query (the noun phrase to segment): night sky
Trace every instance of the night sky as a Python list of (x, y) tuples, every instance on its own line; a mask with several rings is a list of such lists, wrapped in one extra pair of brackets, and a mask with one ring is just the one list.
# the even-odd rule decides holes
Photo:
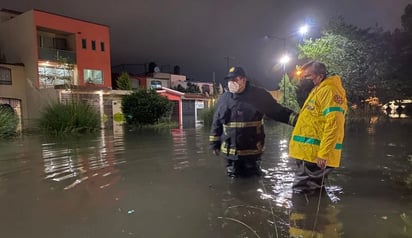
[[(400, 18), (407, 4), (412, 4), (412, 0), (289, 0), (282, 1), (268, 0), (124, 0), (116, 1), (94, 0), (1, 0), (0, 7), (24, 12), (33, 8), (110, 26), (111, 38), (111, 55), (112, 65), (127, 64), (142, 64), (152, 62), (165, 66), (169, 64), (171, 71), (175, 65), (179, 65), (182, 73), (197, 81), (212, 81), (214, 75), (217, 82), (221, 81), (224, 76), (229, 58), (229, 65), (242, 65), (251, 78), (258, 84), (270, 89), (276, 88), (281, 74), (281, 67), (275, 67), (284, 47), (281, 41), (264, 37), (268, 35), (279, 37), (291, 36), (285, 47), (293, 54), (297, 38), (293, 35), (301, 24), (308, 22), (313, 26), (307, 37), (314, 36), (331, 17), (339, 15), (343, 16), (346, 22), (365, 28), (377, 24), (387, 30), (400, 29)], [(296, 63), (292, 61), (287, 68), (291, 71)]]

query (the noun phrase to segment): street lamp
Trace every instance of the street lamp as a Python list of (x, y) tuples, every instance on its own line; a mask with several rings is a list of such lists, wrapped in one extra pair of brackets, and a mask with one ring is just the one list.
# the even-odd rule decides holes
[[(288, 39), (292, 38), (296, 36), (296, 32), (285, 37), (281, 37), (270, 35), (271, 36), (267, 35), (266, 34), (265, 39), (273, 39), (281, 41), (283, 45), (283, 54), (279, 62), (282, 64), (283, 68), (283, 81), (284, 79), (283, 86), (284, 86), (283, 99), (284, 103), (286, 103), (286, 65), (290, 60), (290, 58), (287, 53), (286, 43)], [(309, 31), (309, 26), (305, 24), (301, 26), (298, 30), (299, 35), (303, 36), (307, 34)]]
[(282, 64), (283, 68), (283, 99), (283, 104), (286, 105), (286, 65), (290, 60), (290, 59), (289, 55), (285, 54), (280, 58), (279, 62)]
[(297, 33), (296, 31), (284, 37), (281, 37), (273, 35), (267, 35), (266, 34), (265, 39), (273, 39), (281, 41), (283, 45), (283, 50), (286, 51), (286, 41), (291, 38), (296, 37), (297, 34), (303, 37), (304, 36), (308, 33), (310, 29), (309, 25), (306, 24), (299, 27)]
[(309, 30), (309, 26), (305, 24), (306, 25), (302, 25), (299, 29), (299, 33), (302, 37), (303, 36), (307, 34)]

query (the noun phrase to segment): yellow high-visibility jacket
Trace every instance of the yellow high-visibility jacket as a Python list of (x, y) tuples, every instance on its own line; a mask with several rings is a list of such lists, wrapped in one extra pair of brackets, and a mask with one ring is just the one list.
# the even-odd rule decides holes
[(346, 93), (343, 87), (339, 76), (334, 75), (328, 77), (312, 90), (305, 102), (301, 110), (295, 127), (292, 133), (289, 146), (289, 157), (310, 162), (315, 164), (317, 157), (327, 160), (327, 166), (334, 167), (339, 167), (341, 156), (342, 144), (344, 137), (344, 133), (345, 115), (347, 111), (347, 104)]

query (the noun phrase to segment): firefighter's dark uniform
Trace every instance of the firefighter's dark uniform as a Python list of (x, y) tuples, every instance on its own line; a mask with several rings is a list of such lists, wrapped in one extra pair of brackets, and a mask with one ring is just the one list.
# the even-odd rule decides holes
[(280, 105), (276, 101), (265, 89), (256, 87), (246, 82), (246, 87), (244, 91), (238, 94), (227, 92), (222, 94), (216, 105), (210, 137), (210, 150), (220, 149), (227, 161), (226, 167), (228, 176), (239, 176), (260, 175), (260, 159), (263, 152), (265, 135), (264, 133), (263, 120), (264, 115), (277, 121), (294, 125), (296, 122), (297, 114), (291, 110)]

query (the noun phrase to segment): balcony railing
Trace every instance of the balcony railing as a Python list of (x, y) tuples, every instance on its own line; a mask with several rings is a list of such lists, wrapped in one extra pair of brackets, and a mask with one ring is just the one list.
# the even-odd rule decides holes
[(40, 60), (44, 60), (56, 62), (63, 58), (68, 61), (67, 62), (67, 63), (74, 64), (76, 64), (76, 53), (73, 51), (69, 51), (56, 49), (48, 48), (39, 48), (38, 56)]

